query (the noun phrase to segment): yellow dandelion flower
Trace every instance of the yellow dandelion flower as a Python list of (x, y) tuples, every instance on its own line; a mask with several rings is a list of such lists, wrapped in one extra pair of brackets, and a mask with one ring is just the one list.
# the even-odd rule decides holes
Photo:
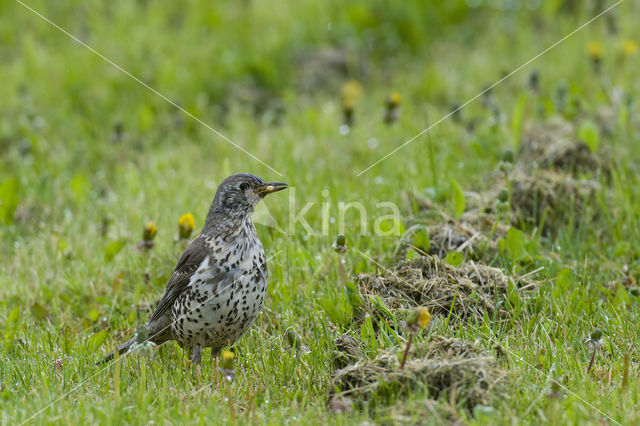
[(623, 51), (625, 55), (625, 56), (629, 57), (633, 56), (637, 53), (638, 49), (638, 45), (634, 40), (628, 39), (623, 42)]
[(348, 80), (342, 87), (342, 97), (343, 107), (352, 108), (355, 103), (360, 96), (362, 92), (362, 85), (358, 81), (354, 80)]
[(143, 231), (143, 240), (146, 241), (152, 241), (155, 237), (157, 232), (157, 228), (155, 224), (153, 222), (149, 222), (145, 227)]
[(191, 213), (187, 213), (180, 216), (178, 223), (179, 231), (179, 237), (182, 239), (188, 239), (193, 231), (195, 227), (195, 221), (193, 216)]
[(420, 328), (425, 328), (428, 323), (430, 322), (431, 316), (427, 308), (421, 306), (415, 309), (418, 313), (418, 316), (417, 323)]
[(389, 106), (397, 106), (401, 103), (402, 99), (401, 95), (398, 93), (394, 91), (389, 96), (387, 102)]
[(232, 370), (234, 367), (234, 362), (235, 354), (231, 351), (227, 350), (223, 350), (221, 354), (221, 365), (223, 369), (228, 370)]
[(591, 42), (587, 44), (587, 52), (590, 58), (594, 61), (598, 62), (602, 59), (604, 52), (604, 45), (600, 42)]
[(416, 326), (421, 329), (423, 329), (430, 322), (431, 316), (427, 308), (422, 306), (418, 306), (409, 315), (407, 322), (407, 325), (412, 326)]

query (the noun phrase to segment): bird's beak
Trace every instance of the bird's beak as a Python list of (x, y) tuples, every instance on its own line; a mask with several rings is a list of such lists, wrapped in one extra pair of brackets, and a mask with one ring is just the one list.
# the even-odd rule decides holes
[(281, 182), (268, 182), (256, 188), (255, 193), (262, 197), (263, 197), (271, 193), (279, 191), (287, 188), (289, 186), (285, 183)]

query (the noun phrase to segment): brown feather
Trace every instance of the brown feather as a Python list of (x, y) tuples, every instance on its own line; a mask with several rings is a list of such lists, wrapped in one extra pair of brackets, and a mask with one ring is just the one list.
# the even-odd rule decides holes
[(191, 277), (210, 252), (207, 248), (204, 237), (201, 233), (198, 237), (193, 240), (185, 250), (179, 260), (170, 278), (164, 293), (149, 321), (148, 325), (152, 339), (155, 343), (160, 343), (171, 339), (170, 318), (171, 308), (178, 297), (188, 285)]

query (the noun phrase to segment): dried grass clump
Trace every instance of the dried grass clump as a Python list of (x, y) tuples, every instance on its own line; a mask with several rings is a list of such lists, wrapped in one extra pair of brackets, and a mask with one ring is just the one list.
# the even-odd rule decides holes
[(347, 334), (340, 334), (333, 340), (336, 348), (333, 354), (333, 360), (335, 368), (343, 368), (354, 363), (359, 359), (363, 357), (363, 353), (359, 341), (354, 337)]
[(573, 124), (566, 121), (561, 118), (555, 118), (546, 123), (535, 125), (528, 129), (523, 136), (520, 147), (519, 160), (520, 165), (535, 166), (571, 173), (595, 172), (602, 169), (608, 169), (606, 155), (597, 155), (583, 142), (576, 139), (576, 130)]
[(613, 105), (603, 105), (597, 109), (595, 116), (595, 121), (599, 128), (602, 133), (606, 135), (613, 135), (616, 129), (619, 125), (619, 121), (620, 107)]
[(420, 305), (427, 307), (432, 314), (448, 315), (453, 306), (453, 317), (463, 319), (472, 317), (481, 318), (485, 312), (491, 315), (496, 314), (505, 318), (508, 314), (504, 308), (498, 306), (498, 302), (507, 291), (510, 279), (499, 269), (472, 262), (463, 263), (460, 267), (455, 268), (436, 256), (427, 255), (408, 261), (399, 263), (391, 270), (387, 271), (381, 276), (374, 274), (360, 274), (356, 276), (356, 283), (361, 294), (365, 311), (373, 313), (378, 312), (372, 299), (379, 297), (389, 310), (403, 310)]
[[(485, 211), (489, 201), (487, 195), (481, 193), (465, 192), (468, 210), (458, 219), (452, 217), (442, 211), (428, 198), (412, 192), (408, 192), (404, 195), (417, 216), (411, 219), (411, 225), (400, 239), (394, 254), (394, 259), (405, 259), (408, 251), (412, 249), (413, 237), (418, 232), (426, 230), (429, 236), (430, 245), (427, 251), (424, 247), (415, 247), (419, 250), (426, 250), (428, 254), (444, 258), (452, 251), (457, 251), (466, 254), (464, 258), (487, 263), (494, 259), (498, 252), (498, 242), (502, 237), (506, 236), (509, 226), (501, 221), (498, 215)], [(498, 194), (490, 194), (494, 199)]]
[(430, 241), (429, 253), (444, 259), (449, 251), (459, 251), (465, 253), (468, 259), (479, 261), (488, 261), (495, 257), (498, 252), (498, 241), (505, 236), (508, 230), (507, 226), (497, 221), (496, 216), (491, 214), (475, 212), (466, 212), (459, 220), (449, 217), (442, 221), (428, 225)]
[(584, 217), (586, 212), (585, 208), (588, 200), (594, 197), (601, 186), (598, 182), (591, 180), (578, 180), (570, 176), (546, 170), (542, 170), (534, 174), (517, 169), (510, 175), (512, 222), (521, 225), (538, 225), (544, 218), (544, 232), (555, 230), (565, 227), (574, 213), (579, 217)]
[(430, 336), (429, 344), (418, 346), (414, 349), (414, 356), (424, 358), (468, 358), (478, 356), (482, 351), (473, 343), (465, 340), (454, 338), (449, 338), (437, 335)]
[(493, 358), (484, 354), (471, 343), (455, 339), (437, 337), (425, 345), (418, 345), (403, 369), (399, 368), (398, 358), (394, 352), (386, 352), (371, 360), (364, 360), (335, 371), (331, 383), (331, 398), (346, 396), (357, 402), (364, 402), (389, 404), (412, 391), (427, 390), (430, 399), (438, 399), (442, 394), (446, 394), (448, 400), (455, 404), (460, 404), (471, 410), (478, 404), (488, 405), (496, 392), (500, 393), (505, 374), (497, 365)]

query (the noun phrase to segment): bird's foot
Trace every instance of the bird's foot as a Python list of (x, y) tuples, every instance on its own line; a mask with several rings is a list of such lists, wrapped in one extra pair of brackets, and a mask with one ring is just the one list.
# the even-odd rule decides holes
[(200, 346), (196, 346), (192, 349), (192, 353), (191, 360), (194, 364), (198, 365), (201, 363), (202, 357), (201, 352), (201, 348)]
[(199, 388), (203, 387), (202, 386), (201, 366), (200, 364), (196, 364), (196, 376), (198, 387)]
[(217, 356), (214, 356), (214, 366), (215, 384), (215, 388), (216, 392), (218, 390), (220, 385), (219, 380), (218, 358)]
[(193, 363), (196, 367), (196, 377), (198, 385), (198, 387), (201, 387), (202, 380), (201, 371), (201, 362), (202, 358), (201, 354), (201, 350), (200, 346), (195, 346), (192, 351), (192, 355), (191, 359)]

